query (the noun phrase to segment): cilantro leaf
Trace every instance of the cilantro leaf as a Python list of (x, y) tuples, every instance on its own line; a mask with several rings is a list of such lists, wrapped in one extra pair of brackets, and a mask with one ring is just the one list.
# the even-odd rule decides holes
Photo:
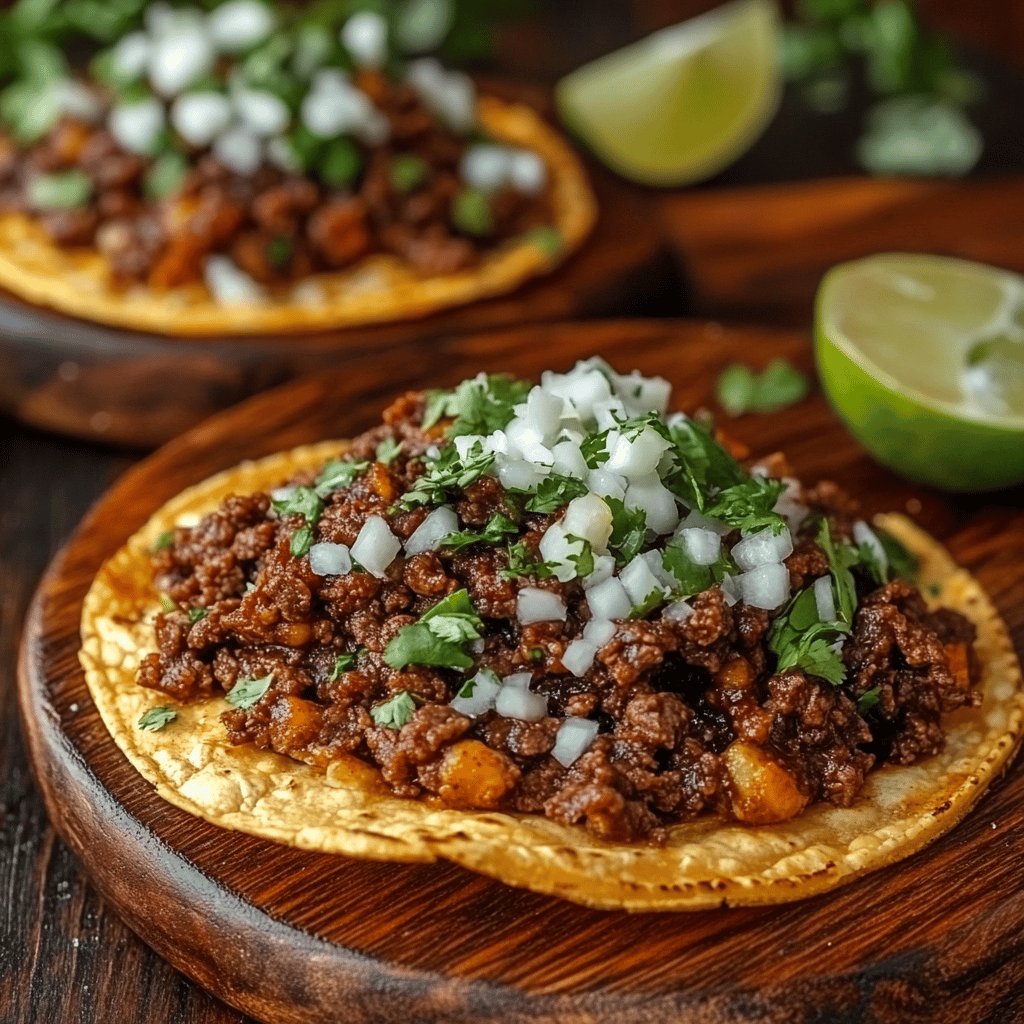
[(835, 585), (837, 599), (837, 609), (841, 621), (847, 624), (852, 623), (857, 604), (857, 598), (855, 580), (849, 568), (859, 560), (859, 553), (852, 545), (835, 542), (832, 537), (830, 525), (827, 519), (823, 518), (820, 525), (817, 542), (826, 555)]
[(397, 441), (393, 438), (384, 438), (377, 446), (375, 452), (375, 457), (376, 461), (385, 465), (390, 465), (403, 449), (403, 443)]
[(138, 720), (137, 727), (144, 731), (160, 731), (168, 724), (177, 718), (177, 711), (165, 706), (155, 706), (143, 713)]
[(587, 493), (589, 489), (584, 481), (571, 477), (554, 474), (543, 479), (526, 505), (528, 511), (540, 513), (552, 513), (565, 506), (573, 499)]
[(646, 536), (646, 512), (642, 509), (628, 509), (622, 500), (608, 495), (603, 499), (612, 512), (612, 531), (608, 544), (615, 556), (617, 564), (624, 565), (633, 559), (642, 549)]
[(856, 702), (858, 712), (861, 716), (865, 716), (868, 712), (878, 704), (880, 697), (880, 686), (875, 686), (866, 691), (858, 697)]
[(188, 620), (189, 624), (195, 624), (207, 616), (207, 609), (198, 607), (190, 608), (188, 612)]
[(920, 567), (918, 559), (897, 539), (880, 527), (873, 527), (875, 533), (885, 551), (888, 561), (891, 578), (901, 578), (911, 582), (917, 579)]
[(679, 538), (674, 538), (665, 548), (662, 554), (662, 565), (678, 582), (678, 588), (672, 592), (676, 599), (689, 597), (707, 590), (713, 585), (720, 582), (733, 567), (731, 562), (725, 554), (721, 554), (716, 562), (710, 565), (698, 565), (692, 561), (683, 543)]
[(810, 380), (785, 359), (778, 358), (771, 361), (759, 375), (744, 364), (732, 363), (719, 376), (716, 387), (716, 398), (730, 416), (737, 417), (749, 412), (766, 413), (778, 411), (802, 400), (810, 391)]
[(704, 512), (709, 499), (713, 495), (745, 482), (751, 478), (740, 464), (716, 441), (705, 427), (692, 420), (680, 419), (669, 426), (668, 435), (673, 444), (674, 467), (666, 474), (665, 484), (691, 508)]
[(783, 481), (752, 475), (748, 480), (723, 489), (702, 511), (706, 516), (718, 519), (739, 530), (745, 535), (767, 528), (778, 534), (787, 528), (785, 520), (773, 509), (784, 487)]
[(153, 553), (171, 548), (174, 542), (174, 529), (168, 529), (160, 533), (154, 543), (152, 549)]
[(404, 495), (399, 503), (401, 507), (407, 509), (423, 505), (443, 505), (450, 490), (463, 489), (484, 474), (493, 465), (494, 453), (485, 453), (480, 442), (475, 442), (464, 457), (460, 457), (457, 449), (451, 445), (442, 450), (438, 458), (429, 463), (425, 471), (415, 482), (411, 490)]
[(525, 400), (532, 386), (530, 382), (502, 374), (481, 374), (476, 377), (462, 382), (452, 391), (428, 391), (422, 427), (425, 431), (445, 417), (454, 419), (446, 431), (448, 438), (470, 434), (487, 435), (506, 426), (514, 416), (514, 406)]
[(608, 461), (610, 454), (607, 448), (608, 430), (602, 432), (589, 435), (581, 442), (580, 449), (587, 466), (591, 469), (596, 469)]
[(355, 667), (359, 655), (364, 652), (365, 648), (361, 648), (355, 652), (346, 652), (336, 657), (334, 664), (330, 673), (327, 677), (328, 681), (336, 681), (343, 673), (348, 671)]
[(372, 707), (370, 713), (376, 725), (395, 730), (399, 730), (411, 719), (416, 707), (414, 698), (409, 691), (400, 691), (387, 701)]
[(581, 578), (589, 576), (595, 570), (595, 561), (591, 544), (586, 539), (570, 534), (566, 534), (567, 541), (580, 544), (580, 550), (576, 552), (569, 552), (567, 556), (569, 561), (575, 566), (576, 576)]
[(280, 516), (299, 515), (303, 516), (308, 524), (313, 525), (319, 520), (323, 510), (323, 503), (316, 489), (308, 487), (298, 486), (289, 489), (286, 495), (272, 499), (272, 508)]
[(637, 619), (645, 617), (665, 602), (666, 598), (664, 592), (659, 588), (654, 588), (643, 601), (635, 605), (630, 609), (629, 616), (630, 619)]
[(440, 546), (457, 550), (478, 543), (483, 543), (495, 545), (503, 542), (506, 536), (518, 532), (518, 525), (513, 520), (501, 513), (496, 513), (488, 522), (481, 532), (454, 532), (449, 534), (440, 541)]
[(308, 524), (296, 530), (291, 538), (290, 547), (290, 552), (293, 557), (298, 558), (302, 557), (307, 554), (313, 542), (313, 529)]
[(247, 710), (251, 708), (263, 698), (268, 691), (273, 681), (273, 671), (264, 677), (239, 679), (226, 695), (227, 702), (236, 708)]
[(351, 485), (355, 479), (369, 468), (369, 461), (353, 461), (341, 459), (336, 459), (327, 463), (322, 470), (316, 481), (315, 492), (318, 497), (323, 498), (332, 492)]
[(549, 578), (554, 574), (554, 570), (548, 562), (534, 560), (534, 556), (524, 541), (509, 545), (508, 552), (508, 567), (500, 571), (499, 575), (504, 579), (513, 579), (525, 576), (529, 576), (539, 579)]
[(418, 622), (403, 627), (387, 646), (383, 656), (388, 665), (397, 669), (414, 664), (463, 669), (471, 667), (473, 660), (464, 649), (464, 645), (480, 637), (483, 624), (472, 605), (467, 590), (461, 589), (450, 594), (427, 611)]
[(808, 673), (825, 679), (837, 686), (845, 679), (845, 667), (834, 644), (849, 632), (850, 626), (841, 620), (819, 622), (813, 587), (807, 587), (792, 598), (783, 613), (774, 620), (768, 636), (768, 646), (777, 656), (776, 671), (781, 673), (791, 668), (799, 668)]

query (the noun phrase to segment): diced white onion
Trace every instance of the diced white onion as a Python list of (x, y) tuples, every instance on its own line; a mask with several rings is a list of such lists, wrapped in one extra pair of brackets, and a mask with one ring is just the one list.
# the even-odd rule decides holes
[(546, 530), (539, 544), (539, 549), (542, 559), (553, 567), (556, 578), (564, 583), (577, 577), (577, 559), (583, 554), (583, 540), (570, 538), (562, 522), (556, 522)]
[(586, 590), (587, 602), (592, 615), (596, 619), (606, 619), (610, 620), (627, 618), (633, 606), (633, 602), (619, 578), (612, 577)]
[(203, 270), (205, 283), (211, 295), (221, 305), (234, 305), (259, 304), (266, 300), (266, 294), (258, 283), (241, 269), (228, 257), (221, 255), (212, 255), (206, 259)]
[(536, 587), (523, 587), (517, 595), (517, 618), (520, 624), (524, 625), (544, 621), (565, 621), (567, 613), (566, 606), (562, 598), (557, 594)]
[(61, 113), (68, 115), (91, 124), (97, 123), (103, 116), (104, 105), (96, 93), (84, 83), (70, 79), (55, 83), (55, 98)]
[(696, 528), (709, 530), (723, 536), (730, 532), (733, 528), (719, 520), (710, 518), (695, 510), (690, 510), (679, 525), (677, 533), (685, 529)]
[(704, 566), (711, 565), (718, 560), (721, 550), (721, 536), (716, 532), (701, 528), (687, 528), (677, 531), (676, 535), (681, 542), (689, 558), (694, 564)]
[(546, 474), (531, 463), (518, 459), (502, 462), (498, 469), (499, 480), (505, 489), (515, 489), (531, 491), (535, 490), (544, 478)]
[(584, 587), (592, 587), (608, 579), (614, 575), (616, 565), (614, 556), (608, 554), (594, 556), (594, 568), (592, 572), (584, 578)]
[(543, 189), (547, 181), (547, 169), (542, 159), (534, 152), (527, 150), (514, 150), (510, 155), (509, 164), (507, 173), (509, 183), (520, 192), (527, 195), (535, 195)]
[(566, 648), (561, 658), (563, 666), (576, 677), (583, 677), (593, 664), (598, 648), (584, 637), (572, 641)]
[(632, 479), (647, 477), (655, 472), (664, 452), (670, 448), (672, 444), (650, 427), (645, 427), (641, 432), (631, 439), (624, 436), (618, 438), (613, 448), (609, 448), (610, 454), (604, 468)]
[(165, 114), (163, 105), (154, 97), (133, 103), (115, 106), (108, 115), (108, 129), (123, 150), (140, 155), (151, 155), (165, 126)]
[(661, 483), (657, 473), (652, 473), (648, 476), (632, 480), (628, 485), (624, 499), (626, 506), (632, 509), (642, 509), (645, 514), (647, 528), (659, 534), (665, 534), (673, 531), (679, 520), (679, 513), (676, 499), (673, 493)]
[(564, 400), (548, 393), (539, 386), (534, 386), (527, 397), (525, 417), (532, 427), (537, 430), (546, 442), (554, 440), (559, 430), (565, 405)]
[(241, 53), (269, 36), (275, 25), (273, 13), (267, 5), (256, 0), (227, 0), (208, 15), (207, 26), (211, 39), (218, 50), (225, 53)]
[(303, 99), (300, 109), (301, 121), (310, 132), (320, 138), (332, 139), (344, 133), (352, 131), (372, 117), (373, 107), (367, 96), (340, 76), (320, 88), (314, 87)]
[(478, 144), (467, 147), (459, 166), (459, 176), (468, 186), (489, 192), (498, 190), (506, 183), (510, 172), (509, 150), (505, 147), (491, 144)]
[(773, 510), (785, 519), (791, 531), (796, 532), (809, 513), (809, 509), (800, 500), (802, 493), (802, 488), (798, 480), (792, 477), (782, 477), (785, 487), (776, 502)]
[(625, 479), (602, 468), (588, 471), (587, 478), (588, 487), (591, 491), (602, 497), (613, 497), (621, 500), (625, 497), (626, 485)]
[(311, 571), (320, 576), (348, 574), (353, 566), (349, 549), (345, 544), (326, 542), (319, 542), (311, 546), (308, 554)]
[(608, 380), (600, 371), (587, 369), (579, 363), (569, 374), (559, 374), (548, 371), (542, 374), (541, 385), (545, 390), (566, 400), (574, 407), (583, 422), (593, 419), (594, 406), (611, 398), (611, 387)]
[(276, 95), (268, 91), (243, 89), (236, 92), (233, 98), (235, 109), (243, 125), (254, 134), (260, 137), (276, 136), (285, 131), (291, 120), (290, 112), (284, 101)]
[(447, 70), (434, 58), (423, 58), (410, 62), (407, 68), (407, 80), (423, 101), (449, 128), (460, 133), (468, 132), (475, 123), (476, 94), (472, 81), (463, 73)]
[(207, 91), (183, 94), (175, 99), (171, 107), (170, 116), (171, 123), (177, 133), (190, 145), (198, 147), (207, 146), (228, 127), (231, 119), (231, 105), (227, 97), (219, 93)]
[(379, 514), (368, 517), (351, 548), (351, 555), (361, 566), (377, 578), (383, 578), (387, 569), (401, 550), (401, 542), (392, 532), (386, 521)]
[(220, 135), (214, 140), (212, 151), (217, 160), (227, 168), (241, 175), (249, 176), (257, 170), (262, 161), (262, 149), (259, 139), (249, 132), (241, 128), (232, 128)]
[(781, 562), (793, 552), (792, 536), (785, 528), (779, 533), (774, 533), (769, 527), (743, 539), (732, 548), (732, 557), (741, 569), (750, 570), (762, 565)]
[(149, 61), (149, 78), (154, 90), (166, 97), (171, 97), (185, 90), (194, 82), (212, 71), (216, 56), (211, 39), (201, 28), (186, 25), (155, 39)]
[(738, 582), (738, 578), (729, 574), (725, 574), (721, 583), (721, 589), (726, 605), (732, 607), (740, 600), (741, 594)]
[(817, 611), (819, 620), (823, 622), (830, 622), (836, 619), (836, 608), (831, 576), (825, 576), (816, 580), (813, 587)]
[(598, 554), (606, 553), (613, 526), (611, 510), (605, 501), (599, 496), (593, 493), (589, 493), (571, 500), (561, 523), (568, 534), (584, 539), (590, 544), (593, 551)]
[(663, 416), (667, 408), (671, 392), (671, 384), (662, 377), (644, 377), (635, 371), (627, 375), (616, 375), (616, 392), (630, 410), (638, 413), (655, 412)]
[(583, 480), (587, 478), (589, 470), (578, 443), (566, 439), (555, 444), (552, 449), (552, 471), (557, 474)]
[(662, 617), (674, 621), (683, 622), (692, 616), (694, 610), (690, 604), (685, 600), (678, 600), (666, 606), (662, 612)]
[(457, 695), (449, 702), (451, 707), (457, 711), (469, 717), (479, 717), (494, 707), (501, 685), (496, 674), (491, 669), (482, 669), (470, 680), (472, 684), (472, 694), (467, 697)]
[(502, 685), (513, 687), (528, 688), (532, 680), (532, 673), (528, 671), (523, 671), (510, 674), (502, 678)]
[(615, 623), (609, 620), (599, 619), (591, 619), (585, 626), (583, 632), (583, 638), (593, 644), (598, 650), (611, 640), (617, 631), (617, 627)]
[(459, 529), (458, 517), (452, 509), (445, 505), (431, 511), (405, 542), (405, 552), (409, 556), (438, 549), (441, 540)]
[(501, 687), (496, 697), (495, 704), (495, 711), (503, 717), (532, 722), (538, 721), (547, 716), (547, 700), (545, 696), (520, 686), (510, 686), (506, 684)]
[(579, 717), (567, 717), (560, 725), (551, 754), (563, 767), (569, 767), (590, 747), (598, 733), (599, 727), (597, 722)]
[(742, 599), (749, 605), (768, 610), (772, 610), (782, 605), (789, 598), (790, 588), (789, 573), (785, 566), (779, 563), (765, 563), (736, 577)]
[(858, 545), (864, 545), (870, 549), (878, 563), (884, 575), (888, 569), (888, 556), (878, 536), (865, 522), (858, 520), (853, 525), (853, 538)]
[(382, 67), (387, 57), (387, 40), (388, 32), (387, 23), (381, 15), (371, 11), (362, 11), (353, 15), (345, 22), (340, 35), (341, 41), (358, 66), (376, 69)]
[(670, 592), (678, 586), (679, 581), (671, 572), (664, 567), (663, 560), (663, 552), (656, 549), (650, 549), (637, 556), (645, 561), (654, 577), (658, 580), (666, 592)]
[(151, 42), (146, 32), (136, 31), (122, 37), (113, 48), (111, 55), (113, 69), (118, 77), (127, 80), (134, 80), (142, 77), (147, 69), (151, 51)]
[(648, 562), (642, 555), (638, 555), (629, 562), (620, 572), (619, 578), (631, 601), (631, 606), (644, 603), (653, 592), (663, 593), (663, 588), (661, 582), (654, 574)]

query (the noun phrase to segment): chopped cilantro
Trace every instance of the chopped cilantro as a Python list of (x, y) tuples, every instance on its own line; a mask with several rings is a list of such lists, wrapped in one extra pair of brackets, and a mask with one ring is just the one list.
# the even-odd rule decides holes
[[(355, 181), (362, 168), (363, 158), (356, 144), (349, 138), (343, 136), (334, 139), (325, 145), (317, 155), (318, 159), (317, 169), (322, 180), (331, 188), (347, 188)], [(293, 138), (293, 144), (297, 139)]]
[(483, 625), (470, 600), (467, 590), (461, 589), (450, 594), (427, 611), (417, 622), (402, 628), (385, 649), (384, 658), (388, 665), (397, 669), (413, 664), (462, 669), (471, 668), (473, 661), (463, 648), (466, 644), (480, 637)]
[(454, 226), (465, 234), (476, 237), (488, 236), (494, 232), (495, 223), (488, 195), (480, 189), (464, 188), (453, 199), (451, 209), (451, 219)]
[(156, 552), (168, 549), (173, 545), (175, 533), (173, 529), (169, 529), (160, 533), (154, 543), (152, 550)]
[(767, 413), (778, 411), (802, 400), (810, 391), (810, 380), (785, 359), (779, 358), (771, 361), (762, 373), (756, 373), (748, 366), (738, 363), (730, 364), (717, 379), (716, 396), (720, 404), (730, 416), (736, 417), (748, 412)]
[(354, 461), (339, 459), (327, 463), (316, 480), (315, 491), (318, 497), (323, 498), (332, 492), (351, 485), (355, 479), (369, 468), (369, 461)]
[(93, 186), (89, 175), (83, 170), (77, 168), (29, 177), (26, 189), (28, 202), (34, 209), (44, 211), (77, 209), (86, 205), (93, 193)]
[(564, 241), (558, 228), (551, 226), (540, 226), (527, 231), (523, 237), (524, 241), (538, 248), (544, 256), (550, 259), (554, 259), (561, 255), (564, 249)]
[(431, 391), (427, 393), (422, 427), (425, 431), (444, 418), (454, 419), (446, 432), (448, 437), (474, 434), (487, 435), (506, 426), (514, 416), (514, 407), (525, 399), (531, 388), (530, 382), (502, 374), (482, 375), (463, 381), (452, 391)]
[(264, 677), (239, 679), (226, 695), (227, 702), (236, 708), (247, 710), (251, 708), (263, 698), (268, 691), (273, 681), (273, 671)]
[(196, 607), (194, 608), (190, 608), (188, 612), (188, 621), (190, 624), (194, 624), (206, 617), (208, 611), (204, 608)]
[(413, 154), (398, 154), (393, 158), (389, 172), (390, 181), (393, 188), (400, 193), (409, 193), (422, 185), (428, 176), (429, 166), (422, 158)]
[(387, 701), (372, 707), (370, 712), (375, 724), (381, 727), (395, 730), (399, 730), (411, 719), (416, 707), (414, 697), (407, 691), (400, 691)]
[(536, 491), (528, 501), (526, 507), (527, 511), (542, 513), (554, 512), (568, 504), (571, 500), (588, 493), (586, 482), (570, 477), (554, 474), (541, 481)]
[(267, 260), (274, 269), (281, 270), (288, 266), (294, 253), (294, 246), (292, 240), (284, 236), (275, 236), (266, 243), (265, 251)]
[(885, 530), (874, 526), (874, 531), (885, 551), (888, 561), (891, 578), (901, 578), (911, 582), (916, 580), (920, 567), (918, 559), (899, 541)]
[(437, 458), (428, 464), (426, 470), (415, 482), (412, 489), (402, 496), (400, 505), (406, 509), (424, 505), (439, 505), (444, 503), (450, 490), (463, 489), (473, 482), (489, 469), (494, 460), (494, 453), (484, 453), (480, 442), (476, 442), (462, 459), (454, 445), (446, 447)]
[(355, 652), (347, 652), (337, 656), (331, 671), (328, 677), (328, 681), (336, 681), (343, 673), (348, 671), (355, 667), (358, 657), (365, 649), (361, 648)]
[(856, 585), (850, 567), (857, 563), (859, 556), (857, 549), (847, 543), (837, 543), (833, 540), (828, 519), (822, 518), (817, 539), (819, 545), (826, 555), (835, 586), (837, 601), (837, 611), (842, 622), (846, 624), (852, 623), (857, 603)]
[(506, 569), (500, 571), (499, 575), (504, 579), (513, 579), (525, 576), (529, 576), (539, 579), (548, 578), (554, 574), (553, 567), (546, 562), (534, 560), (532, 553), (524, 542), (519, 542), (508, 546), (508, 565)]
[(589, 469), (596, 469), (607, 462), (610, 454), (607, 449), (608, 430), (590, 435), (584, 439), (580, 446), (583, 457)]
[(507, 535), (518, 533), (518, 525), (510, 518), (500, 513), (496, 513), (488, 522), (481, 532), (454, 532), (441, 539), (440, 546), (457, 550), (478, 543), (484, 543), (494, 545), (502, 543)]
[(674, 423), (667, 432), (673, 444), (674, 466), (665, 479), (666, 485), (690, 507), (705, 513), (710, 496), (744, 483), (751, 478), (737, 461), (716, 441), (705, 427), (692, 420), (685, 419)]
[(930, 582), (925, 589), (927, 594), (932, 597), (936, 597), (940, 596), (942, 592), (942, 588), (940, 584), (935, 582)]
[(612, 512), (612, 531), (609, 541), (609, 548), (615, 555), (617, 564), (623, 565), (633, 559), (642, 549), (646, 535), (646, 514), (643, 509), (628, 509), (621, 499), (609, 496), (603, 499)]
[(568, 554), (568, 560), (574, 564), (577, 577), (584, 578), (594, 572), (595, 566), (595, 561), (591, 544), (585, 539), (567, 533), (566, 539), (573, 543), (579, 543), (581, 547), (578, 552)]
[(404, 445), (393, 438), (384, 438), (377, 446), (375, 452), (375, 457), (376, 461), (385, 465), (390, 465), (397, 458)]
[(531, 662), (538, 663), (544, 660), (545, 653), (542, 647), (532, 647), (529, 652), (529, 657)]
[(314, 536), (312, 526), (306, 525), (296, 530), (291, 538), (290, 547), (290, 552), (294, 558), (300, 558), (307, 554), (312, 545)]
[(644, 600), (631, 608), (629, 615), (629, 619), (637, 619), (645, 617), (665, 602), (665, 596), (663, 592), (659, 587), (650, 592)]
[(673, 597), (684, 598), (703, 592), (722, 580), (733, 567), (728, 557), (723, 553), (716, 562), (710, 565), (698, 565), (692, 561), (682, 541), (676, 537), (667, 545), (662, 554), (662, 565), (678, 582), (678, 589), (674, 590)]
[(723, 489), (711, 502), (706, 503), (702, 511), (706, 516), (717, 519), (739, 530), (745, 535), (767, 528), (777, 534), (786, 529), (786, 521), (773, 510), (784, 487), (783, 481), (757, 476), (752, 476), (746, 480)]
[(155, 706), (143, 713), (138, 720), (137, 727), (144, 731), (159, 731), (177, 718), (177, 711), (165, 706)]
[(849, 625), (840, 619), (830, 622), (819, 622), (813, 587), (808, 587), (796, 594), (781, 615), (774, 620), (768, 638), (768, 646), (778, 657), (776, 670), (781, 673), (791, 668), (799, 668), (810, 674), (823, 678), (835, 685), (839, 685), (845, 677), (845, 668), (841, 658), (833, 645), (849, 631)]
[(856, 701), (858, 713), (863, 716), (878, 704), (880, 697), (880, 686), (875, 686), (861, 694)]
[(323, 510), (323, 503), (315, 488), (299, 486), (289, 489), (286, 497), (272, 499), (272, 508), (279, 516), (300, 515), (304, 517), (307, 523), (313, 525), (318, 521)]

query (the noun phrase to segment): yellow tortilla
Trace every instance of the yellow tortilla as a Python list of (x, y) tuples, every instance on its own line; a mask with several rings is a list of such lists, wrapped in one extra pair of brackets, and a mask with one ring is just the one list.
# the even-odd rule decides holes
[(818, 804), (785, 824), (751, 827), (707, 817), (672, 827), (668, 844), (661, 848), (602, 842), (580, 827), (567, 827), (539, 816), (455, 810), (390, 795), (373, 767), (353, 759), (331, 765), (327, 773), (271, 752), (229, 745), (217, 716), (229, 706), (220, 698), (176, 707), (178, 719), (156, 734), (137, 729), (139, 715), (167, 699), (135, 683), (140, 658), (153, 647), (152, 623), (159, 604), (151, 582), (150, 549), (160, 533), (174, 525), (191, 525), (229, 495), (274, 487), (300, 469), (317, 467), (344, 448), (343, 442), (327, 442), (245, 464), (208, 479), (170, 501), (102, 567), (83, 604), (81, 661), (95, 704), (118, 747), (164, 799), (212, 823), (306, 849), (366, 858), (416, 863), (444, 858), (508, 883), (597, 907), (647, 911), (785, 902), (819, 893), (907, 856), (955, 825), (1012, 757), (1021, 739), (1024, 705), (1020, 668), (1004, 625), (982, 588), (937, 542), (900, 515), (881, 516), (878, 521), (921, 560), (921, 587), (930, 600), (961, 611), (977, 625), (983, 704), (946, 716), (946, 750), (909, 768), (889, 766), (873, 772), (852, 808)]
[(530, 107), (483, 96), (477, 104), (481, 128), (498, 140), (538, 152), (548, 167), (554, 224), (562, 242), (556, 253), (526, 239), (512, 240), (486, 253), (477, 267), (451, 274), (423, 278), (396, 257), (375, 253), (345, 271), (312, 275), (297, 284), (269, 290), (267, 301), (259, 304), (220, 305), (200, 283), (159, 292), (140, 285), (125, 289), (113, 281), (105, 260), (95, 249), (57, 247), (34, 220), (22, 214), (0, 215), (0, 286), (27, 301), (81, 318), (117, 326), (180, 336), (299, 332), (408, 319), (512, 291), (531, 278), (550, 271), (581, 245), (595, 222), (598, 209), (584, 170), (568, 143)]

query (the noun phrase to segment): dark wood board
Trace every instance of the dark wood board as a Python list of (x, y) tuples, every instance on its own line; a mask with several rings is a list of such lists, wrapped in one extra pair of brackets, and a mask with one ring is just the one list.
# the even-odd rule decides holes
[[(304, 853), (214, 827), (160, 801), (114, 746), (89, 702), (77, 660), (80, 602), (97, 567), (160, 503), (190, 483), (244, 458), (324, 437), (348, 435), (371, 424), (388, 397), (408, 386), (450, 383), (480, 369), (508, 369), (527, 374), (597, 351), (619, 365), (669, 375), (684, 408), (708, 400), (716, 371), (736, 357), (759, 363), (782, 354), (810, 368), (809, 347), (802, 334), (679, 323), (604, 322), (517, 330), (441, 341), (398, 362), (361, 356), (341, 370), (295, 382), (215, 417), (128, 471), (93, 510), (45, 576), (28, 618), (20, 668), (22, 716), (36, 775), (53, 820), (105, 898), (147, 943), (214, 994), (262, 1020), (282, 1024), (319, 1021), (772, 1021), (1011, 1021), (1024, 1019), (1023, 770), (1013, 768), (958, 828), (915, 857), (820, 898), (781, 907), (652, 916), (599, 912), (502, 886), (449, 865), (396, 866)], [(866, 510), (909, 509), (979, 577), (1006, 618), (1019, 651), (1024, 644), (1024, 525), (1020, 493), (957, 501), (905, 484), (871, 463), (848, 437), (819, 395), (780, 415), (739, 419), (730, 429), (760, 453), (783, 447), (806, 478), (832, 474), (865, 498)]]
[[(253, 337), (177, 338), (95, 324), (31, 305), (0, 289), (0, 408), (34, 426), (132, 448), (153, 448), (217, 411), (262, 390), (311, 371), (343, 365), (355, 355), (391, 349), (397, 362), (413, 347), (428, 346), (438, 337), (541, 321), (604, 316), (682, 314), (686, 308), (675, 264), (665, 245), (650, 198), (590, 161), (586, 167), (600, 207), (597, 224), (580, 249), (550, 274), (541, 276), (509, 294), (406, 321), (296, 335)], [(550, 111), (550, 101), (543, 88), (489, 83), (488, 91)]]

